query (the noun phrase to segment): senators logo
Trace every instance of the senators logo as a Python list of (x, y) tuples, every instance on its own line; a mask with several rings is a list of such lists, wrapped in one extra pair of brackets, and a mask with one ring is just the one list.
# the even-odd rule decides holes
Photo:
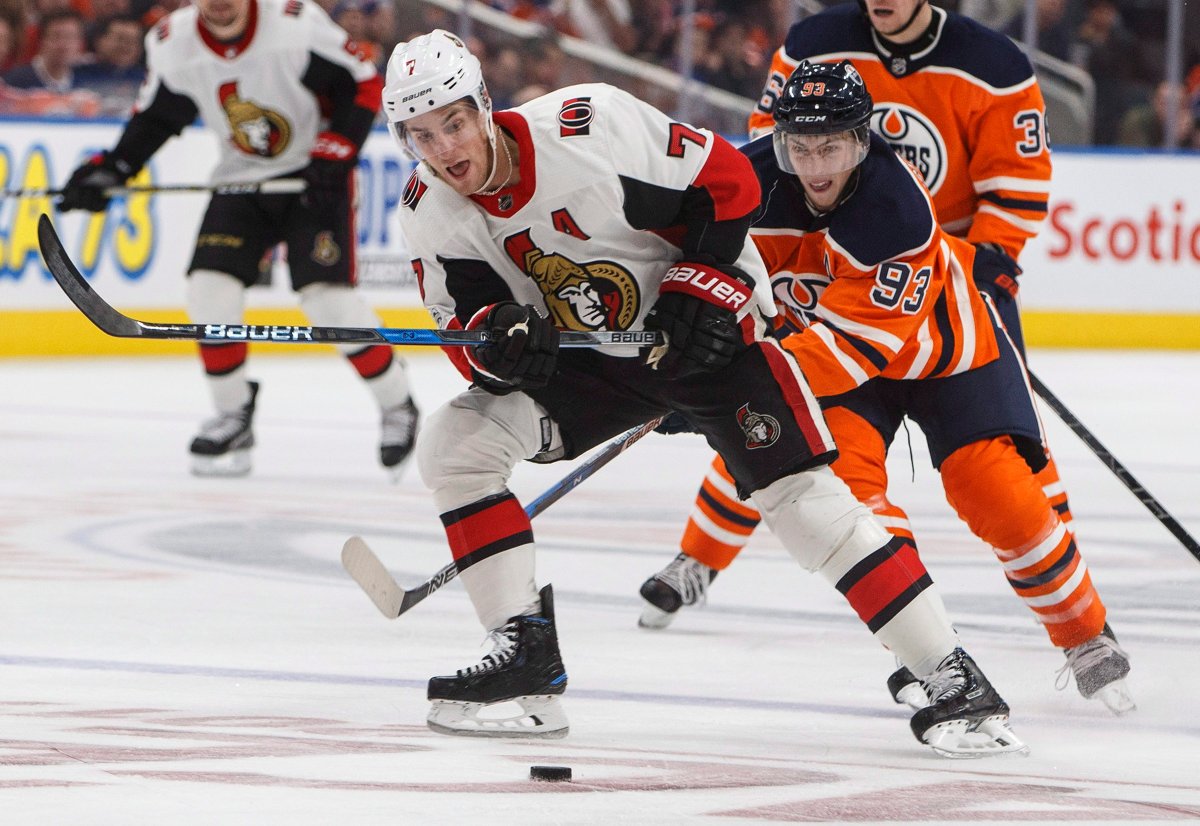
[(561, 329), (582, 331), (627, 330), (637, 317), (640, 304), (640, 291), (636, 281), (626, 269), (612, 261), (595, 261), (579, 264), (558, 253), (546, 253), (532, 241), (530, 228), (505, 239), (505, 250), (516, 265), (534, 280), (542, 293), (554, 324)]
[(291, 127), (287, 120), (277, 112), (263, 108), (254, 102), (240, 97), (236, 82), (228, 82), (220, 87), (218, 96), (229, 122), (231, 141), (244, 153), (261, 157), (275, 157), (283, 153), (289, 145), (291, 137)]
[(401, 201), (403, 206), (415, 211), (420, 200), (421, 200), (428, 188), (426, 184), (422, 182), (417, 171), (415, 169), (409, 177), (404, 188)]
[(918, 171), (930, 193), (935, 194), (943, 183), (947, 172), (947, 154), (944, 141), (933, 122), (916, 110), (903, 104), (887, 102), (877, 104), (871, 117), (871, 128), (878, 133), (890, 144), (897, 155), (906, 161)]
[(564, 101), (558, 115), (558, 120), (560, 127), (560, 137), (567, 137), (579, 135), (588, 135), (590, 131), (590, 124), (594, 116), (594, 110), (589, 97), (580, 97)]
[(750, 410), (749, 405), (745, 404), (737, 410), (736, 417), (739, 425), (746, 436), (746, 449), (755, 449), (769, 447), (777, 442), (781, 432), (781, 428), (777, 419), (769, 415), (757, 413)]

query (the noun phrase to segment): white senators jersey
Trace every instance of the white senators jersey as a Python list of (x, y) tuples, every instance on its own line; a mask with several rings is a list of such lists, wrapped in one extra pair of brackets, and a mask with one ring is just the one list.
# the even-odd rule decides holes
[(513, 136), (519, 147), (519, 182), (490, 196), (461, 196), (419, 164), (404, 190), (400, 222), (426, 306), (442, 329), (462, 327), (478, 309), (505, 299), (533, 305), (563, 330), (590, 331), (641, 329), (666, 271), (676, 262), (700, 260), (753, 279), (760, 314), (775, 315), (767, 274), (758, 252), (745, 233), (760, 200), (759, 184), (746, 158), (723, 139), (709, 131), (678, 122), (623, 91), (602, 83), (570, 86), (493, 116), (497, 125)]
[(221, 138), (219, 163), (212, 176), (215, 183), (253, 182), (294, 172), (308, 165), (318, 135), (329, 129), (344, 135), (357, 129), (337, 129), (337, 112), (352, 107), (373, 113), (378, 110), (380, 83), (375, 67), (357, 54), (357, 46), (316, 3), (297, 0), (250, 0), (250, 19), (243, 35), (234, 42), (220, 42), (202, 25), (195, 7), (182, 8), (165, 17), (146, 37), (148, 76), (135, 105), (135, 118), (143, 114), (178, 131), (199, 115), (205, 125)]

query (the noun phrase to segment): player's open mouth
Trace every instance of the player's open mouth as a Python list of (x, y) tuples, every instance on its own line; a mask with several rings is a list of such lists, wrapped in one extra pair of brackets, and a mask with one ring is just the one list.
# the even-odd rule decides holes
[(825, 192), (832, 187), (833, 183), (832, 179), (825, 179), (816, 181), (810, 180), (805, 182), (807, 187), (814, 192), (819, 194)]
[(446, 166), (446, 171), (449, 176), (456, 180), (462, 180), (467, 174), (470, 167), (470, 160), (464, 160), (459, 162)]

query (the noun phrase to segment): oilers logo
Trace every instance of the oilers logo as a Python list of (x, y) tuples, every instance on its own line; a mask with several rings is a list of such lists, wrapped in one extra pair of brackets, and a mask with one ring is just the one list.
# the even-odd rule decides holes
[(931, 194), (936, 194), (945, 179), (947, 168), (945, 143), (932, 121), (913, 108), (900, 103), (886, 102), (875, 105), (870, 127), (890, 143), (897, 154), (919, 172)]

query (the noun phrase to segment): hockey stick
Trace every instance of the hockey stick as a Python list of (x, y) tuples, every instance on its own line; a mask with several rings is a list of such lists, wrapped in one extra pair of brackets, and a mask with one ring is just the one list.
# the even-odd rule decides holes
[(1200, 545), (1151, 493), (1145, 489), (1129, 471), (1047, 387), (1035, 374), (1028, 372), (1033, 389), (1056, 413), (1062, 420), (1092, 451), (1100, 460), (1167, 529), (1200, 562)]
[[(410, 590), (403, 589), (361, 537), (353, 535), (345, 544), (342, 551), (342, 562), (345, 569), (355, 580), (386, 618), (395, 619), (448, 583), (472, 563), (450, 562), (422, 584)], [(631, 429), (615, 439), (525, 507), (526, 514), (533, 519), (661, 423), (661, 417)]]
[[(449, 330), (414, 328), (364, 328), (275, 325), (181, 324), (155, 324), (141, 321), (120, 313), (93, 290), (66, 253), (49, 217), (43, 213), (38, 222), (39, 244), (47, 266), (58, 284), (77, 307), (99, 328), (110, 336), (162, 340), (188, 340), (219, 343), (247, 341), (285, 343), (351, 343), (456, 346), (478, 346), (490, 340), (486, 330)], [(661, 334), (655, 330), (590, 332), (562, 331), (559, 337), (560, 347), (602, 347), (608, 345), (656, 346), (662, 342)]]
[[(222, 184), (169, 184), (142, 186), (117, 186), (103, 188), (104, 195), (109, 198), (113, 197), (148, 194), (206, 193), (230, 195), (265, 194), (293, 194), (304, 192), (308, 182), (300, 178), (283, 178), (257, 182)], [(55, 197), (63, 195), (66, 189), (29, 188), (28, 189), (0, 190), (0, 198), (11, 198), (16, 199), (40, 197)]]

